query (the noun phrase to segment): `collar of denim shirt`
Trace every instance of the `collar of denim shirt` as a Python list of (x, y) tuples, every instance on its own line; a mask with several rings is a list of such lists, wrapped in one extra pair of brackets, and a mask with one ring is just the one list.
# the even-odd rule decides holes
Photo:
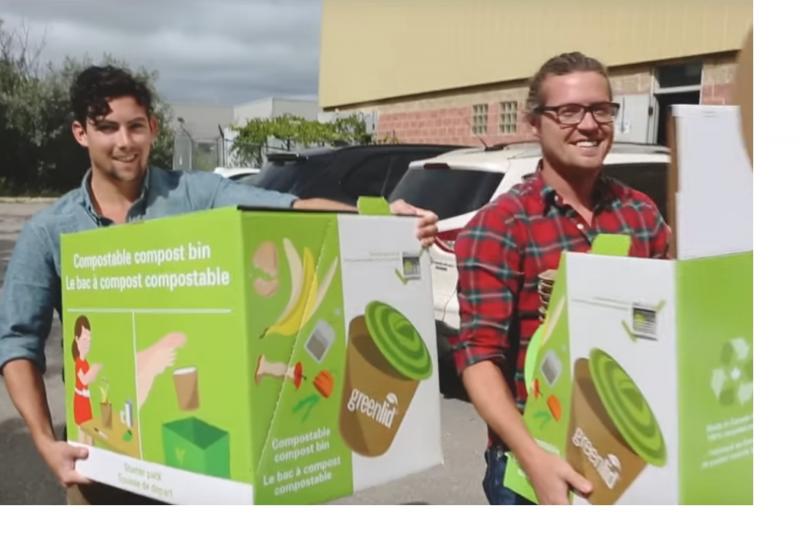
[[(95, 208), (92, 200), (91, 185), (91, 176), (92, 172), (90, 167), (83, 176), (80, 189), (81, 193), (80, 198), (83, 206), (99, 226), (108, 225), (114, 223), (109, 219), (99, 214)], [(150, 189), (151, 173), (151, 168), (148, 166), (143, 180), (140, 194), (136, 201), (132, 204), (126, 217), (127, 220), (131, 220), (132, 215), (140, 211), (143, 212), (146, 205), (145, 200)]]

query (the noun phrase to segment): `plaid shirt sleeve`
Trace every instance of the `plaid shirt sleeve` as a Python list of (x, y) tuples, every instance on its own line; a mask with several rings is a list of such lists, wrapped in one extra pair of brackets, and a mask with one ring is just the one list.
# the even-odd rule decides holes
[(643, 193), (632, 189), (628, 189), (631, 199), (630, 205), (634, 206), (634, 211), (641, 219), (633, 222), (632, 227), (638, 228), (645, 233), (643, 237), (647, 244), (647, 250), (646, 257), (661, 259), (668, 259), (673, 257), (670, 248), (672, 237), (672, 232), (653, 201)]
[(672, 233), (670, 228), (660, 214), (656, 212), (656, 220), (654, 221), (653, 232), (650, 238), (651, 258), (666, 259), (672, 258), (672, 251), (670, 248)]
[(454, 352), (454, 363), (459, 374), (467, 367), (480, 361), (504, 359), (508, 348), (508, 330), (514, 308), (514, 302), (523, 282), (523, 274), (521, 264), (519, 225), (514, 223), (513, 214), (498, 204), (492, 204), (479, 212), (459, 235), (455, 247), (458, 272), (458, 295), (461, 325), (458, 345)]

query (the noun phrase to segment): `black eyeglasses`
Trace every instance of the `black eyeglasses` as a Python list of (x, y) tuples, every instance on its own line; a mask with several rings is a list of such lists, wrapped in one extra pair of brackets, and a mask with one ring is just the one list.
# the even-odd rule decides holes
[(606, 124), (614, 121), (620, 108), (620, 104), (615, 102), (599, 102), (588, 106), (574, 103), (569, 103), (557, 106), (540, 106), (533, 110), (537, 113), (542, 114), (546, 111), (553, 112), (557, 121), (562, 124), (567, 125), (577, 125), (582, 121), (587, 111), (591, 113), (595, 120), (599, 124)]

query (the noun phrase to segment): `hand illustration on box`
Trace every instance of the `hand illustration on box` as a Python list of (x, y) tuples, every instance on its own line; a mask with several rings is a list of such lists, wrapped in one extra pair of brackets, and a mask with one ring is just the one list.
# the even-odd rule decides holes
[(173, 366), (176, 356), (176, 351), (186, 343), (187, 337), (183, 332), (170, 332), (162, 337), (154, 344), (136, 353), (137, 387), (137, 401), (140, 409), (145, 402), (156, 377), (162, 373), (168, 367)]

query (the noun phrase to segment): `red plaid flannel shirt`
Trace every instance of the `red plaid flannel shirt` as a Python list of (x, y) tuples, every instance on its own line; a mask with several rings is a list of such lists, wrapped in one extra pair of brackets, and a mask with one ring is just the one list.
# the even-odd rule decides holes
[[(454, 353), (455, 366), (460, 374), (467, 366), (486, 360), (492, 360), (501, 368), (518, 407), (522, 412), (527, 396), (523, 373), (528, 342), (541, 323), (539, 311), (538, 275), (545, 270), (557, 268), (563, 251), (588, 251), (595, 237), (601, 233), (624, 233), (632, 236), (631, 257), (667, 258), (670, 230), (652, 200), (644, 194), (605, 176), (599, 178), (596, 185), (594, 215), (591, 227), (545, 183), (538, 171), (479, 211), (458, 237), (455, 247), (458, 270), (458, 295), (461, 323), (458, 345)], [(490, 430), (490, 444), (501, 440)]]

